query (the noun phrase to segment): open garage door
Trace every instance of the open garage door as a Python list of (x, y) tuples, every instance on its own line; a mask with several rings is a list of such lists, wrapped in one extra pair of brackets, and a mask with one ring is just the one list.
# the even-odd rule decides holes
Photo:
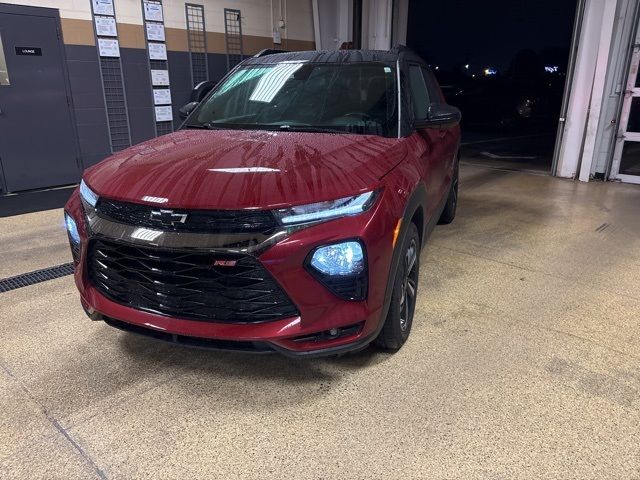
[(67, 92), (57, 10), (0, 5), (0, 161), (4, 191), (12, 192), (75, 183), (79, 177), (77, 158), (76, 139)]
[(620, 119), (620, 127), (613, 158), (611, 178), (629, 183), (635, 183), (640, 184), (640, 75), (639, 71), (640, 63), (640, 45), (635, 44), (633, 50), (631, 64)]
[(481, 2), (473, 0), (457, 0), (450, 2), (428, 2), (410, 0), (408, 4), (407, 45), (429, 62), (443, 89), (448, 102), (459, 107), (463, 114), (463, 150), (465, 161), (501, 168), (547, 173), (551, 171), (562, 102), (569, 65), (573, 27), (576, 14), (576, 0), (527, 2), (508, 0)]

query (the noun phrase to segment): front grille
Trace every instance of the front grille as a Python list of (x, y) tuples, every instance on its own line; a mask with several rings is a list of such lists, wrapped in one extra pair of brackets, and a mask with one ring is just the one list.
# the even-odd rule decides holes
[(115, 302), (138, 309), (175, 317), (204, 321), (238, 323), (255, 323), (275, 320), (298, 315), (297, 309), (259, 261), (249, 255), (219, 254), (201, 252), (179, 251), (135, 246), (97, 239), (89, 244), (88, 271), (90, 280), (103, 295)]
[(163, 207), (115, 201), (101, 198), (96, 205), (96, 210), (99, 216), (121, 223), (163, 230), (184, 232), (205, 233), (258, 233), (269, 234), (273, 232), (277, 226), (276, 220), (270, 211), (253, 210), (198, 210), (170, 209), (176, 215), (186, 215), (184, 222), (163, 223), (159, 214), (154, 220), (151, 212), (160, 212)]

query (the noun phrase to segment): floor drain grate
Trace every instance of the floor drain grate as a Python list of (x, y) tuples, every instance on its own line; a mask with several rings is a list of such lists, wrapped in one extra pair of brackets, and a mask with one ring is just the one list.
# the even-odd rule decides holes
[(72, 262), (35, 271), (26, 273), (12, 277), (0, 279), (0, 293), (24, 287), (35, 284), (54, 279), (73, 274), (74, 268)]

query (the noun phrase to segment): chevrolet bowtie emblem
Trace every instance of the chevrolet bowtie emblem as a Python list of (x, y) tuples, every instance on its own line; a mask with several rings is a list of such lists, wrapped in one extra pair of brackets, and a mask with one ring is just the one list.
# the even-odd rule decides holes
[(150, 220), (159, 224), (166, 226), (173, 226), (180, 223), (184, 223), (189, 215), (186, 213), (176, 213), (172, 210), (162, 209), (157, 210), (152, 210), (150, 216)]

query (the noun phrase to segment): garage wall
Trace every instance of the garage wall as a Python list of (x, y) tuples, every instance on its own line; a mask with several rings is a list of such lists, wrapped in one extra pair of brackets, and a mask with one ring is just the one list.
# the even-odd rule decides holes
[[(181, 123), (177, 113), (178, 108), (188, 102), (192, 85), (185, 12), (185, 3), (204, 5), (208, 63), (210, 80), (220, 80), (226, 72), (226, 53), (224, 29), (224, 8), (240, 9), (242, 17), (244, 55), (252, 55), (265, 48), (277, 48), (287, 50), (309, 50), (315, 48), (311, 0), (272, 1), (268, 0), (163, 0), (163, 6), (173, 108), (176, 127)], [(99, 61), (92, 22), (91, 0), (23, 0), (11, 1), (1, 0), (6, 3), (59, 9), (61, 25), (78, 133), (83, 167), (91, 166), (111, 154)], [(114, 0), (132, 144), (155, 137), (155, 123), (143, 25), (141, 0)], [(278, 30), (281, 36), (281, 44), (276, 45), (273, 41), (274, 30)], [(281, 18), (285, 28), (280, 28), (279, 22)]]

